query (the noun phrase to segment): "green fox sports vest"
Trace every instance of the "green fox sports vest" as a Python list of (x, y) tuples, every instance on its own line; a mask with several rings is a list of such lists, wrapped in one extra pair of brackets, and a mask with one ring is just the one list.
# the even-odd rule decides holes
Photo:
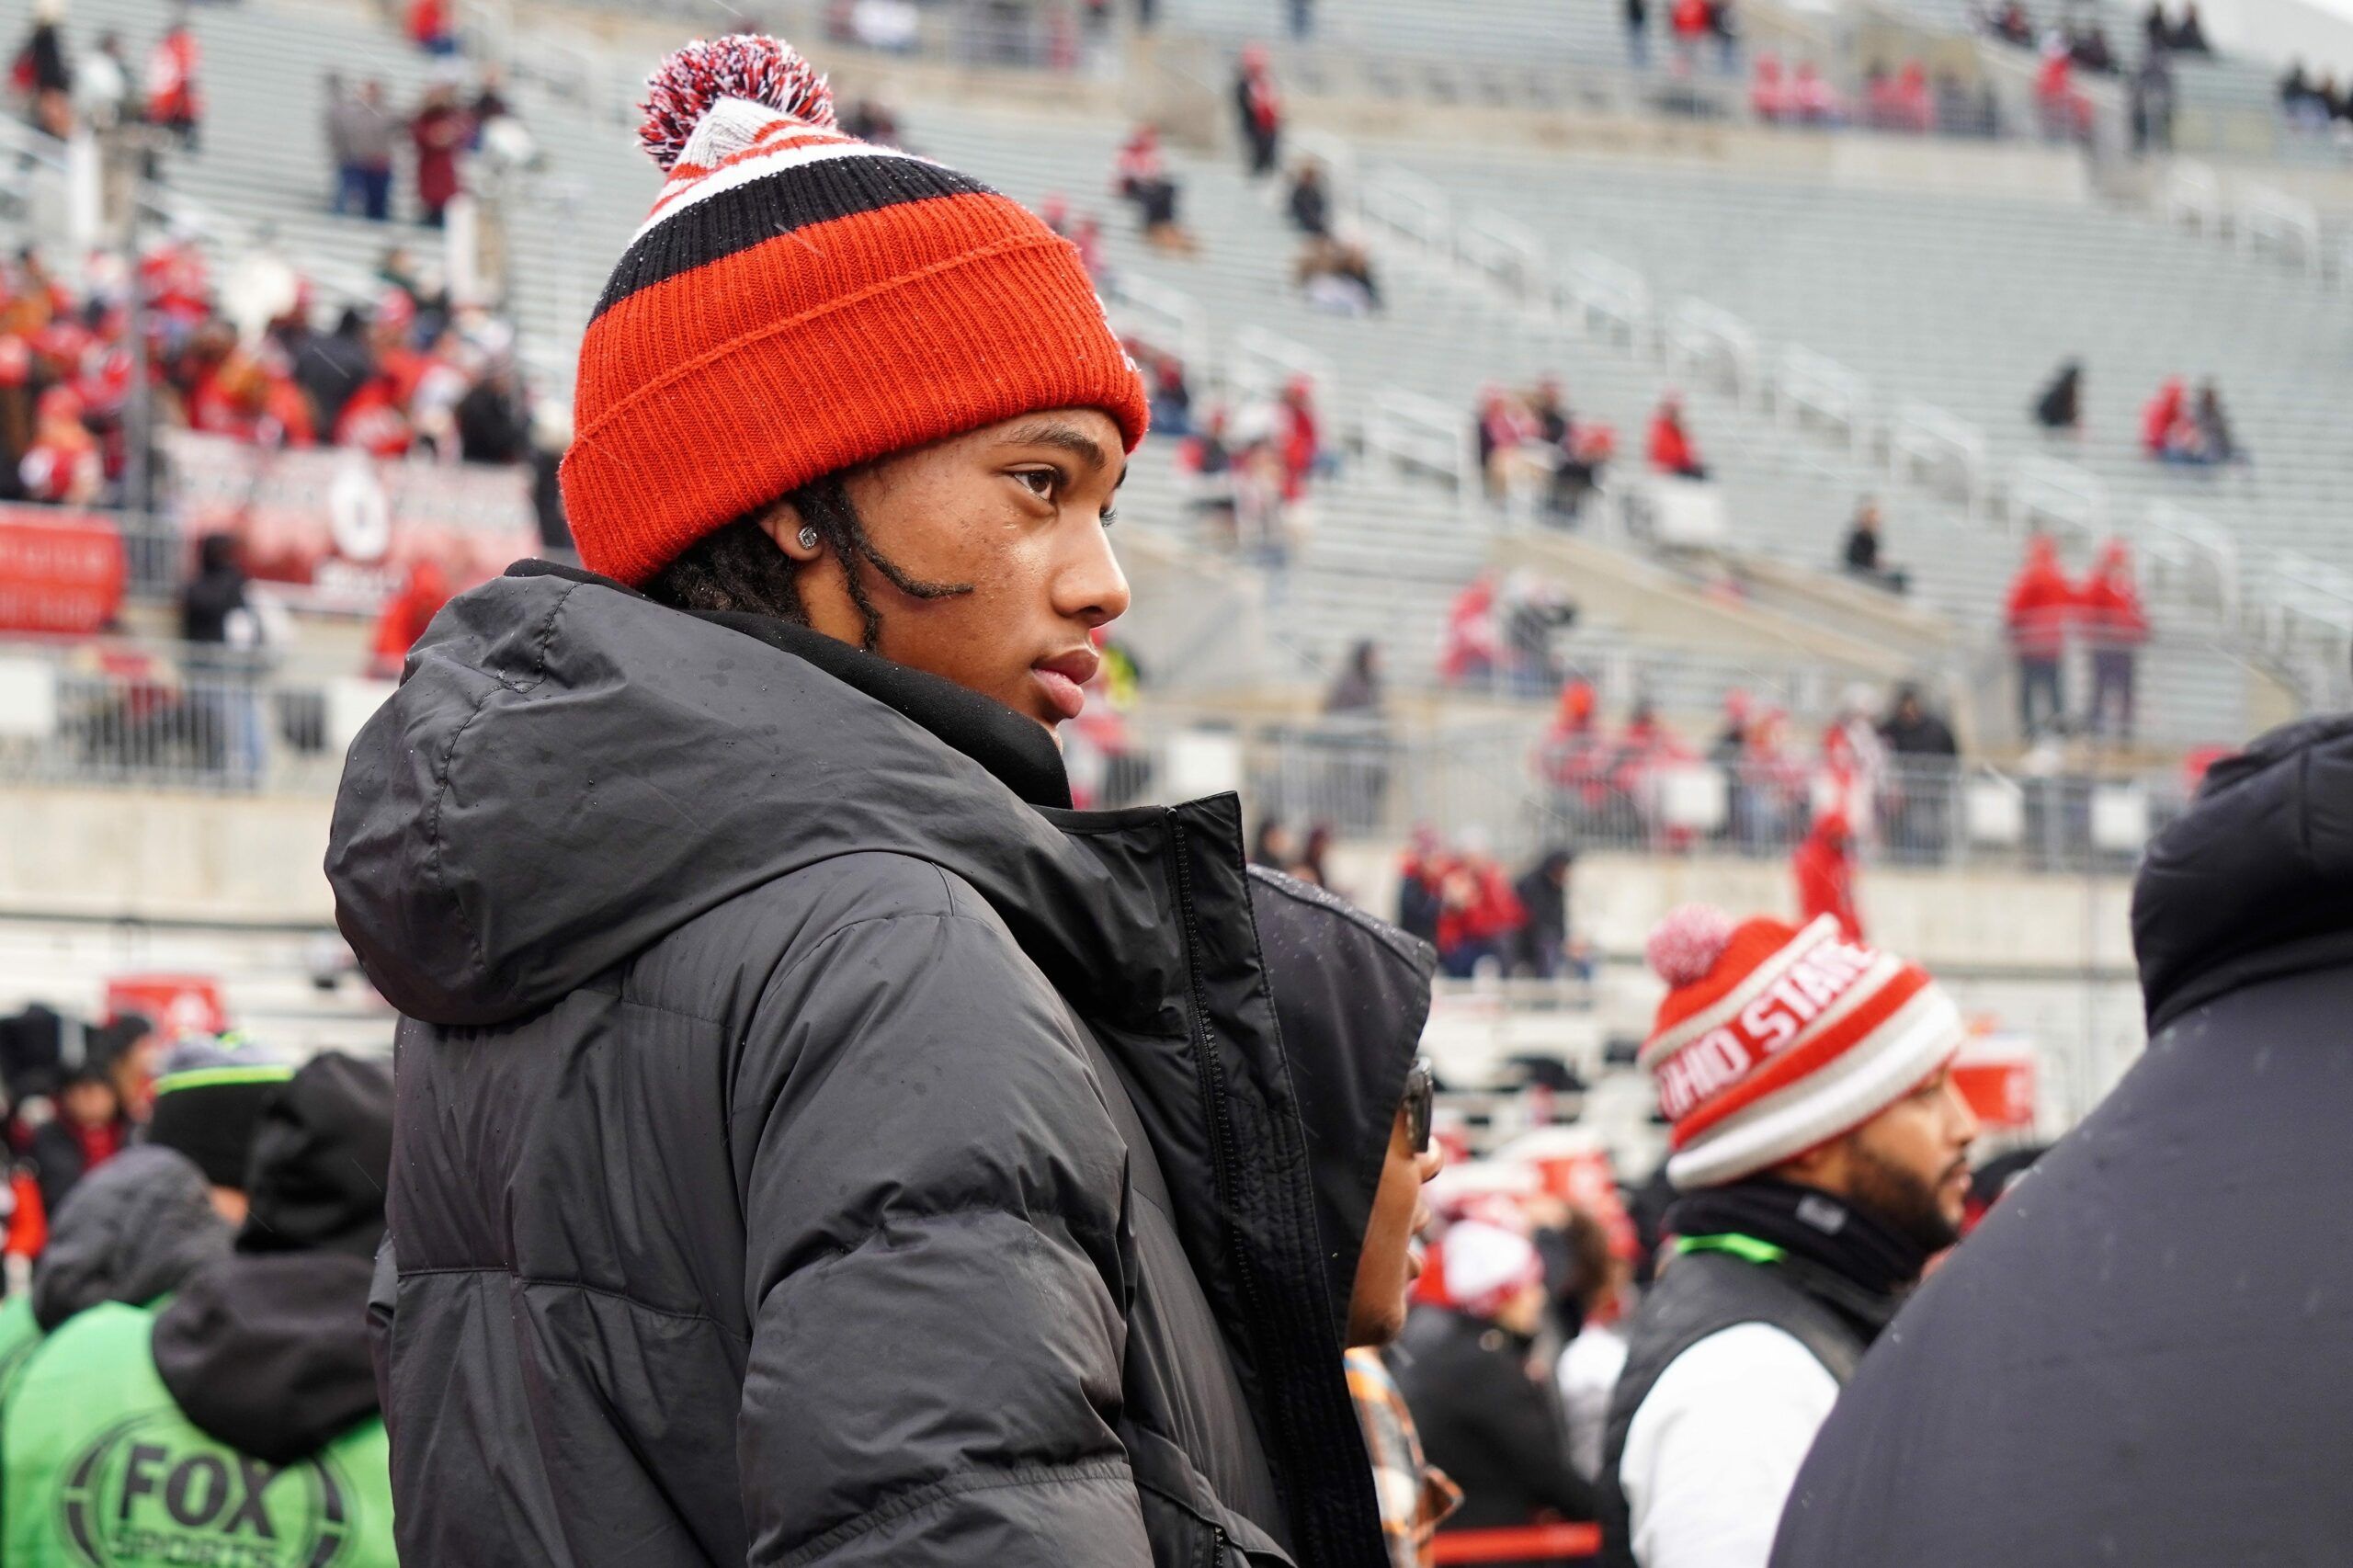
[(278, 1468), (244, 1455), (205, 1434), (179, 1411), (153, 1363), (153, 1310), (108, 1303), (82, 1312), (59, 1328), (22, 1365), (0, 1411), (0, 1559), (11, 1568), (395, 1568), (387, 1437), (381, 1418), (369, 1417), (302, 1460)]

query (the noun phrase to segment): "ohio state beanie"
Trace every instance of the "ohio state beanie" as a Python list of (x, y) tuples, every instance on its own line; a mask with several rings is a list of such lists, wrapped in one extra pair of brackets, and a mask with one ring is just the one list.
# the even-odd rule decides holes
[(632, 585), (642, 583), (699, 537), (834, 471), (1035, 411), (1062, 407), (1098, 408), (1115, 420), (1131, 451), (1148, 426), (1144, 383), (1108, 324), (1075, 248), (1021, 206), (962, 173), (841, 133), (825, 81), (779, 40), (735, 36), (694, 43), (670, 56), (649, 80), (642, 142), (670, 176), (613, 272), (583, 339), (574, 399), (575, 437), (560, 472), (566, 513), (585, 565)]
[(1651, 935), (1647, 956), (1670, 987), (1638, 1060), (1653, 1074), (1662, 1112), (1671, 1123), (1668, 1177), (1682, 1189), (1723, 1185), (1785, 1161), (1862, 1124), (1916, 1087), (1955, 1054), (1965, 1033), (1959, 1011), (1946, 993), (1918, 966), (1841, 937), (1836, 915), (1824, 915), (1802, 928), (1762, 917), (1737, 924), (1711, 906), (1688, 905), (1671, 913)]

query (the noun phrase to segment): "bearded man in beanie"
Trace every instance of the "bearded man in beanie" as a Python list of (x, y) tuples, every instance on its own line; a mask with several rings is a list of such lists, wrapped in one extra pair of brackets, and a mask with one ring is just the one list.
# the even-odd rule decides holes
[(1823, 915), (1801, 928), (1689, 905), (1672, 914), (1649, 940), (1650, 961), (1670, 987), (1642, 1054), (1672, 1128), (1666, 1174), (1682, 1195), (1665, 1214), (1677, 1250), (1629, 1322), (1627, 1363), (1611, 1398), (1601, 1476), (1604, 1562), (1619, 1568), (1765, 1568), (1784, 1503), (1813, 1438), (1859, 1361), (1934, 1255), (1959, 1237), (1977, 1123), (1949, 1072), (1964, 1033), (1956, 1006), (1920, 968), (1842, 937), (1836, 917)]
[[(1369, 1467), (1342, 1370), (1338, 1282), (1358, 1239), (1321, 1233), (1313, 1149), (1349, 1148), (1359, 1178), (1391, 1137), (1407, 1059), (1381, 1092), (1310, 1103), (1294, 1084), (1231, 796), (1173, 808), (1075, 813), (1053, 731), (1083, 709), (1096, 632), (1129, 602), (1104, 530), (1147, 403), (1070, 244), (977, 180), (841, 133), (822, 80), (776, 40), (736, 36), (681, 51), (654, 77), (643, 139), (669, 176), (585, 334), (563, 496), (585, 571), (529, 563), (450, 602), (408, 654), (404, 684), (353, 743), (328, 851), (340, 925), (371, 979), (403, 1013), (389, 1233), (375, 1300), (403, 1559), (435, 1563), (1166, 1566), (1233, 1559), (1335, 1568), (1382, 1561)], [(1290, 945), (1307, 968), (1345, 961), (1313, 936)], [(1370, 992), (1343, 975), (1332, 991), (1361, 1013)]]

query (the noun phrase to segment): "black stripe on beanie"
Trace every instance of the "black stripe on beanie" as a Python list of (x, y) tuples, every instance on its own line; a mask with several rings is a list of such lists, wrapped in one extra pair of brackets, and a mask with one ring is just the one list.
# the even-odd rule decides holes
[(915, 159), (886, 154), (835, 157), (789, 166), (696, 201), (667, 216), (629, 247), (614, 269), (591, 321), (635, 292), (790, 232), (891, 206), (950, 196), (994, 193), (992, 188), (961, 173)]

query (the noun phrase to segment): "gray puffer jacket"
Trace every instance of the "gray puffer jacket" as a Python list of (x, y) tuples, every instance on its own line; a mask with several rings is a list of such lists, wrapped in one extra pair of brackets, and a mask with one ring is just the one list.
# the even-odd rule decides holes
[(404, 1560), (460, 1564), (1159, 1565), (1253, 1562), (1377, 1568), (1385, 1559), (1336, 1332), (1390, 1124), (1427, 1003), (1427, 949), (1300, 889), (1245, 872), (1233, 799), (1104, 813), (1072, 812), (1057, 754), (1038, 726), (973, 695), (776, 621), (681, 614), (586, 574), (529, 564), (454, 601), (412, 653), (404, 686), (352, 746), (328, 857), (342, 927), (403, 1022), (387, 1254), (378, 1263), (379, 1356)]
[(212, 1207), (209, 1182), (195, 1163), (175, 1150), (140, 1145), (117, 1154), (79, 1182), (55, 1216), (50, 1240), (35, 1268), (31, 1290), (34, 1319), (44, 1334), (87, 1308), (110, 1301), (142, 1305), (175, 1290), (199, 1267), (230, 1253), (234, 1232)]

